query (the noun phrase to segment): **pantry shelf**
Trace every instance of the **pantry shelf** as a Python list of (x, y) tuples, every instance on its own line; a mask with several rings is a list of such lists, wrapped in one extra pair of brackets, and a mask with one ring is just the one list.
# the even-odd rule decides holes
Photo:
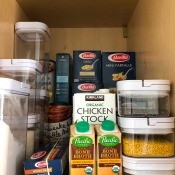
[(41, 21), (47, 24), (52, 28), (60, 28), (93, 27), (122, 27), (127, 25), (134, 10), (139, 0), (82, 0), (52, 0), (53, 1), (45, 0), (40, 1), (32, 0), (17, 0), (17, 1), (29, 18), (29, 20), (36, 21)]

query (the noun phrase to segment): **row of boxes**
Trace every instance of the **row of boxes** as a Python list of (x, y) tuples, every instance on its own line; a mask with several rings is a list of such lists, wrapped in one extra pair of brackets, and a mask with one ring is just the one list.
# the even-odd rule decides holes
[[(122, 80), (134, 80), (136, 77), (135, 68), (136, 70), (135, 59), (135, 53), (131, 52), (103, 52), (101, 55), (101, 51), (74, 51), (73, 54), (73, 59), (74, 75), (73, 80), (74, 82), (73, 89), (74, 90), (73, 94), (77, 92), (84, 91), (93, 92), (97, 90), (98, 90), (98, 86), (102, 85), (103, 88), (116, 88), (116, 82)], [(82, 87), (80, 83), (89, 83), (91, 84), (82, 85)], [(93, 90), (95, 86), (97, 89)]]

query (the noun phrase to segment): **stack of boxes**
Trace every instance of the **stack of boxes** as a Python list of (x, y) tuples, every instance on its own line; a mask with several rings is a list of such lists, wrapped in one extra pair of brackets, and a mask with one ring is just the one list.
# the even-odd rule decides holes
[(100, 89), (101, 85), (101, 51), (74, 51), (73, 54), (73, 65), (74, 69), (73, 84), (73, 90), (72, 94), (84, 92), (94, 92)]
[(15, 40), (14, 59), (0, 59), (0, 69), (2, 77), (6, 77), (17, 80), (30, 85), (30, 92), (28, 108), (28, 125), (26, 154), (28, 159), (38, 147), (43, 144), (44, 128), (44, 118), (46, 118), (45, 113), (45, 104), (41, 103), (39, 99), (47, 97), (47, 88), (46, 75), (47, 73), (45, 68), (44, 71), (41, 62), (47, 63), (45, 56), (45, 49), (46, 41), (48, 41), (50, 36), (48, 27), (45, 24), (37, 22), (19, 22), (15, 24)]
[(123, 162), (124, 172), (129, 175), (142, 174), (174, 174), (175, 170), (175, 161), (174, 152), (175, 148), (174, 141), (174, 126), (175, 128), (174, 120), (175, 118), (170, 116), (170, 82), (167, 80), (125, 80), (117, 83), (118, 107), (118, 122), (122, 132), (123, 154)]

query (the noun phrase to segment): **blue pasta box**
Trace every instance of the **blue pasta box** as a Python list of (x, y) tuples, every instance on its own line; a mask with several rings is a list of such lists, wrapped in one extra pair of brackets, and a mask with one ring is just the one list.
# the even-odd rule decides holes
[(73, 61), (74, 75), (73, 80), (74, 78), (74, 82), (78, 83), (91, 82), (101, 82), (101, 51), (74, 51), (73, 54)]
[(32, 155), (30, 160), (25, 162), (24, 163), (24, 175), (62, 175), (68, 162), (68, 140), (66, 139), (61, 139), (54, 143), (50, 143), (45, 146), (42, 148), (37, 152)]
[(55, 96), (55, 103), (58, 104), (69, 104), (70, 102), (70, 71), (70, 67), (71, 61), (70, 54), (66, 53), (58, 53), (56, 56), (56, 79)]
[(94, 91), (96, 91), (102, 88), (102, 87), (101, 83), (73, 83), (72, 88), (72, 94), (79, 93), (96, 92)]
[(136, 78), (136, 68), (135, 57), (135, 53), (133, 52), (103, 52), (102, 55), (102, 80), (103, 88), (115, 88), (116, 90), (116, 83), (117, 81), (126, 80), (135, 80)]

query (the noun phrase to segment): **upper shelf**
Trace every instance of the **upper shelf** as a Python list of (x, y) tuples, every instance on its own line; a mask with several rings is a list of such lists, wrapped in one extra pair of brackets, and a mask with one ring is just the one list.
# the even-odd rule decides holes
[(46, 23), (50, 28), (58, 28), (93, 27), (122, 27), (127, 25), (130, 18), (137, 4), (138, 0), (41, 0), (43, 1), (37, 0), (17, 0), (17, 1), (31, 21), (38, 21)]

